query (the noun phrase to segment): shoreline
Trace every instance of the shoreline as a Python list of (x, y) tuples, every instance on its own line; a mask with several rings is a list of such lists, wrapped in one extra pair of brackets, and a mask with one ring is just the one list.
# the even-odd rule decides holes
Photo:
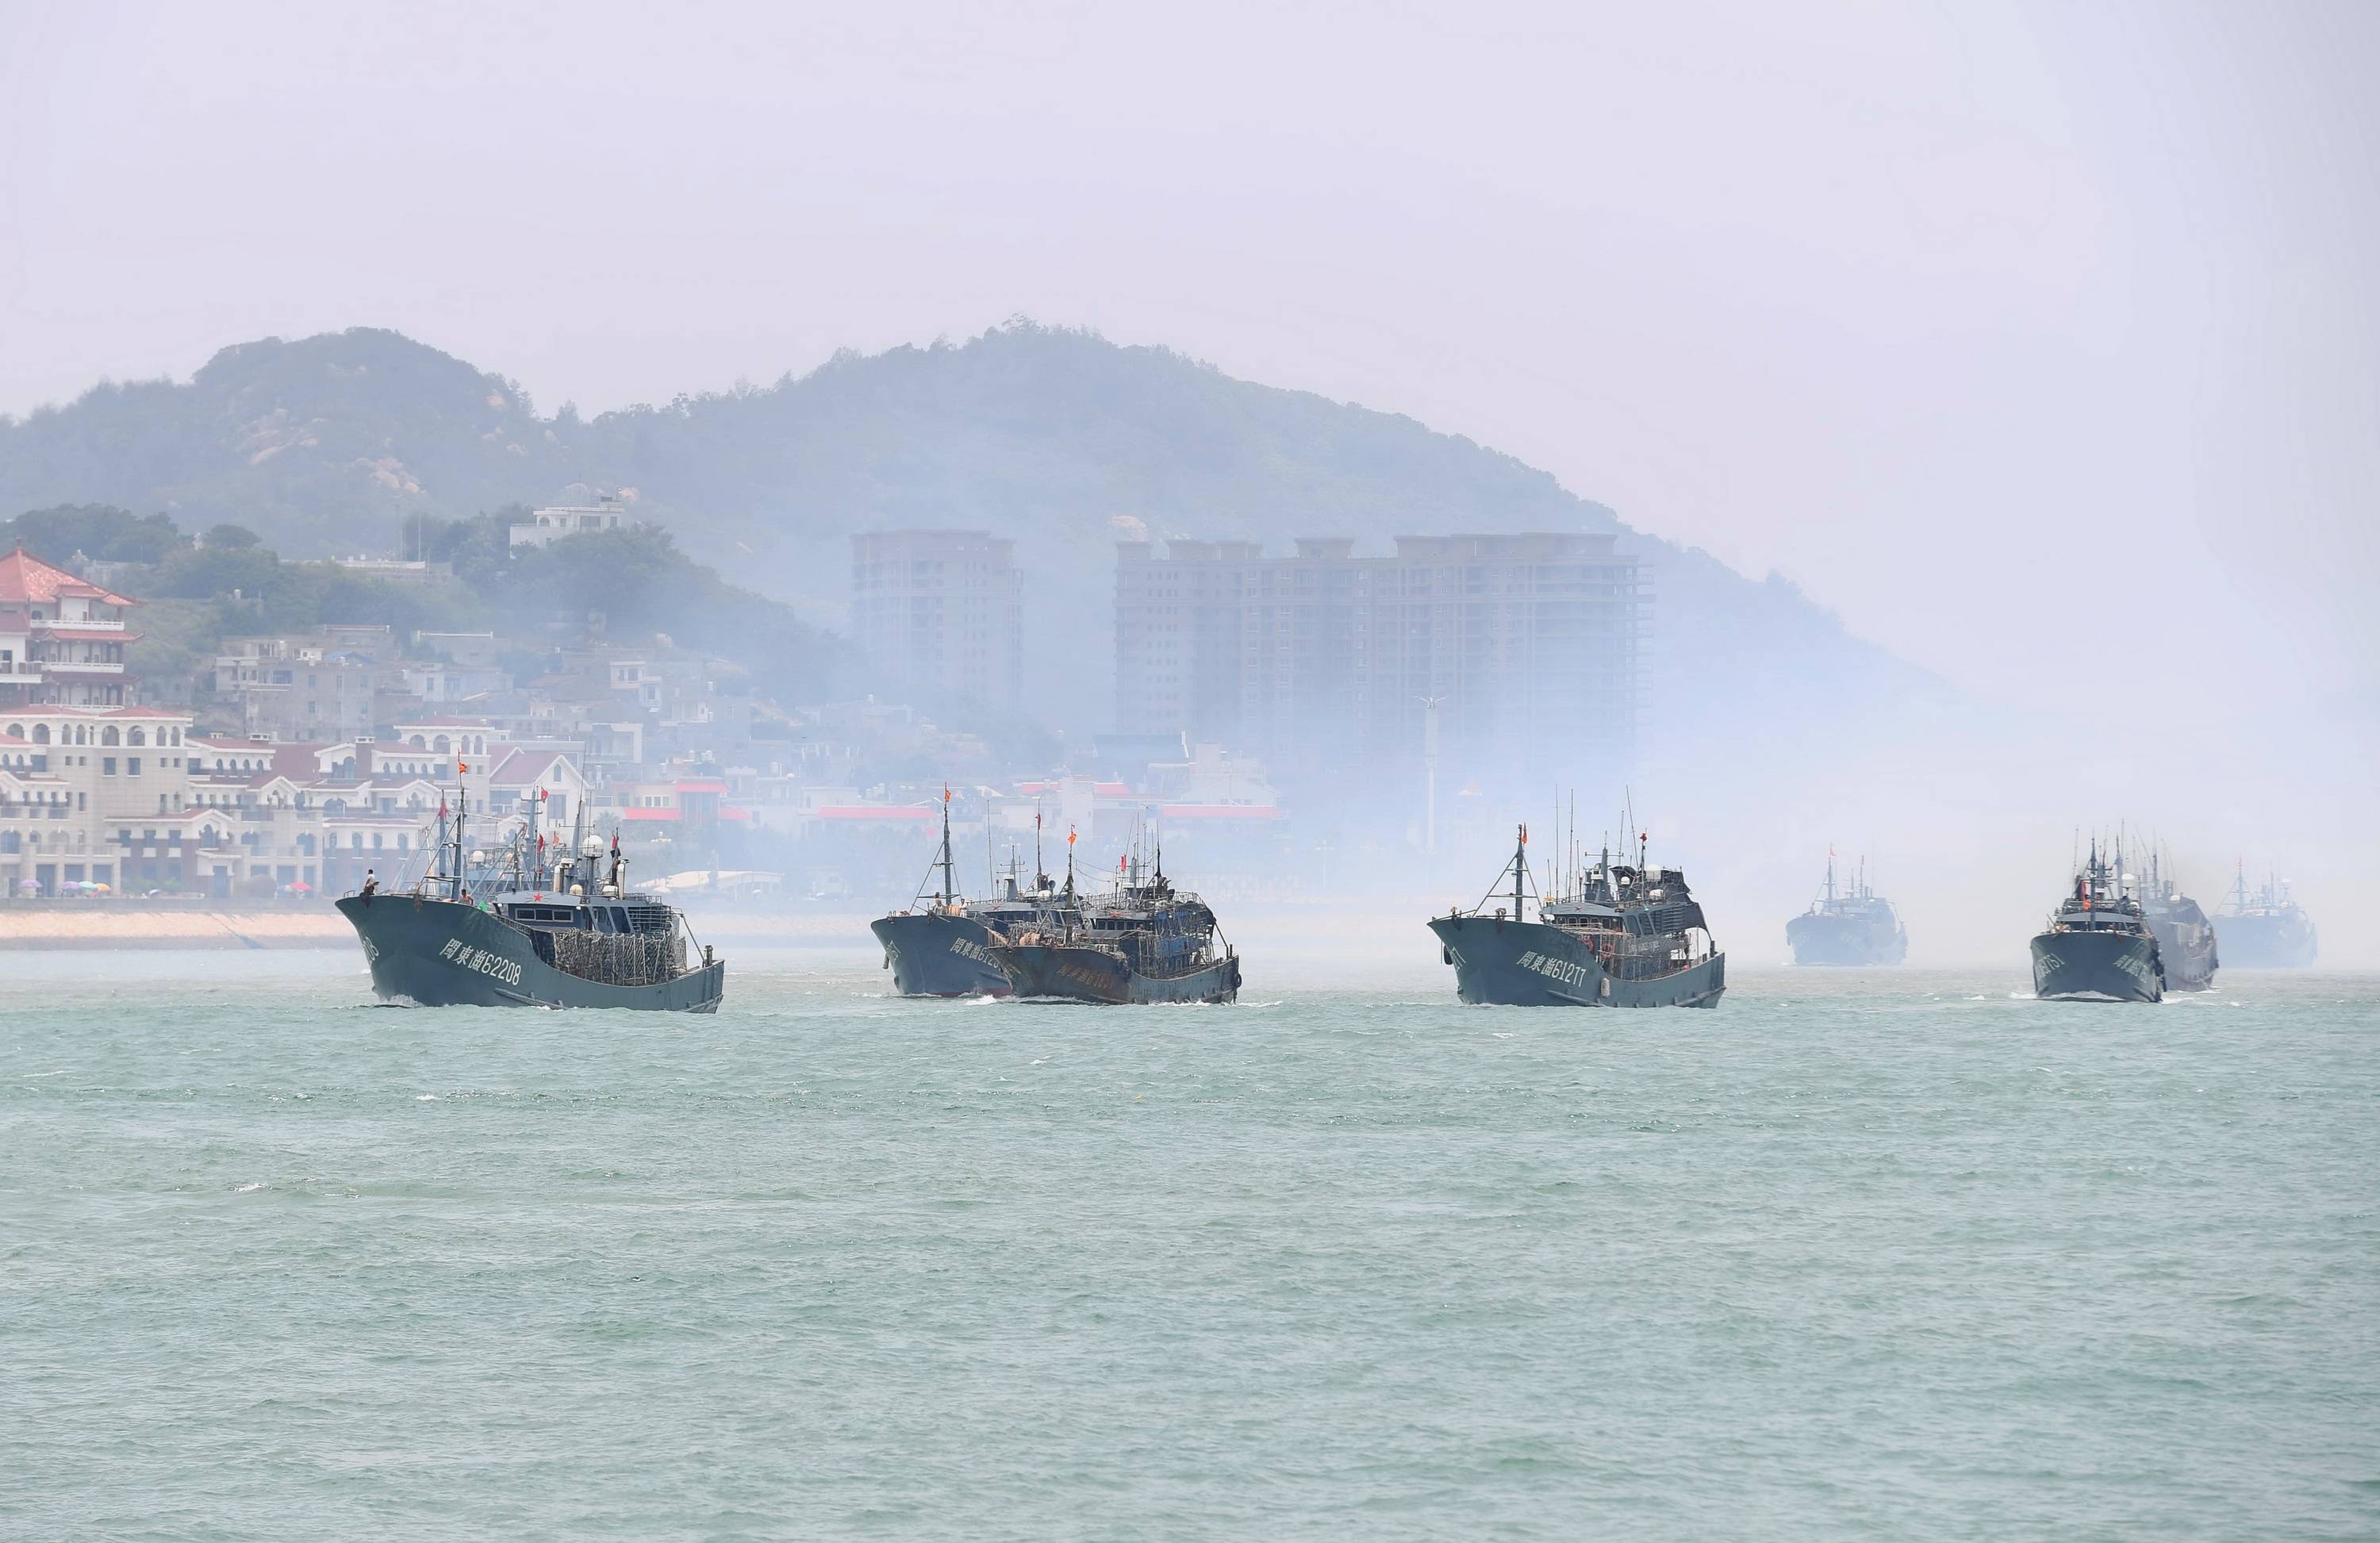
[(144, 949), (197, 949), (253, 950), (355, 946), (355, 932), (336, 912), (178, 908), (113, 912), (81, 908), (56, 911), (14, 906), (0, 910), (0, 952)]

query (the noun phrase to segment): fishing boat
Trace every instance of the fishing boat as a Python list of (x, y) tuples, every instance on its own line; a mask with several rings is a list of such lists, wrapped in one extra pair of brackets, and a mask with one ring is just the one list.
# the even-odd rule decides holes
[[(1523, 824), (1513, 854), (1477, 907), (1466, 912), (1457, 907), (1427, 923), (1441, 944), (1441, 958), (1455, 968), (1458, 997), (1465, 1003), (1611, 1007), (1715, 1007), (1725, 990), (1725, 962), (1681, 869), (1651, 867), (1645, 861), (1647, 837), (1640, 832), (1637, 864), (1613, 863), (1608, 844), (1592, 866), (1580, 866), (1552, 900), (1535, 896), (1528, 858), (1528, 829)], [(1528, 917), (1530, 900), (1539, 899), (1536, 918)]]
[(2287, 881), (2269, 877), (2253, 891), (2245, 883), (2243, 860), (2238, 867), (2229, 894), (2213, 922), (2226, 955), (2234, 966), (2252, 968), (2311, 968), (2318, 957), (2318, 930), (2306, 911), (2293, 899)]
[(1796, 966), (1877, 966), (1900, 964), (1907, 954), (1907, 933), (1890, 901), (1876, 895), (1865, 881), (1864, 857), (1850, 885), (1838, 890), (1834, 850), (1830, 847), (1822, 892), (1808, 910), (1788, 921), (1785, 937)]
[(1006, 879), (995, 883), (990, 899), (971, 901), (958, 892), (954, 880), (950, 815), (951, 794), (947, 786), (943, 790), (941, 845), (911, 905), (890, 913), (869, 924), (899, 995), (923, 997), (1007, 996), (1012, 985), (992, 952), (1006, 932), (1038, 922), (1053, 923), (1075, 908), (1071, 881), (1062, 891), (1040, 868), (1040, 816), (1036, 816), (1036, 874), (1029, 889), (1020, 884), (1014, 858)]
[(2211, 989), (2220, 961), (2215, 924), (2196, 900), (2181, 891), (2162, 847), (2152, 847), (2148, 881), (2140, 894), (2143, 920), (2156, 939), (2168, 990), (2197, 991)]
[(2085, 862), (2046, 928), (2030, 941), (2036, 998), (2141, 1002), (2161, 1002), (2166, 987), (2166, 975), (2156, 938), (2144, 918), (2139, 899), (2128, 892), (2119, 861), (2111, 866), (2095, 840)]
[[(1125, 857), (1117, 887), (1090, 903), (1054, 913), (1006, 936), (990, 949), (1015, 996), (1108, 1004), (1220, 1002), (1232, 1001), (1241, 984), (1240, 958), (1220, 933), (1214, 912), (1196, 893), (1177, 890), (1163, 872), (1160, 839), (1152, 869), (1145, 869), (1137, 854)], [(1072, 895), (1074, 832), (1070, 830), (1066, 893)]]
[(424, 1005), (528, 1006), (715, 1012), (723, 995), (724, 962), (696, 941), (683, 914), (664, 900), (629, 888), (616, 830), (607, 844), (587, 829), (583, 808), (567, 841), (552, 844), (538, 827), (538, 803), (508, 831), (496, 854), (467, 850), (468, 796), (458, 791), (452, 811), (441, 802), (438, 838), (421, 874), (407, 889), (386, 890), (372, 882), (334, 903), (357, 930), (379, 998)]

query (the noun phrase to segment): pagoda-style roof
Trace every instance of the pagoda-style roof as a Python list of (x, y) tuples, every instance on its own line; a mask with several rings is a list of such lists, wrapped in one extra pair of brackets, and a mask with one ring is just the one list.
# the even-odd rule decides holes
[(40, 559), (19, 545), (0, 558), (0, 601), (33, 602), (54, 601), (62, 598), (79, 598), (119, 606), (138, 605), (139, 601), (115, 594)]

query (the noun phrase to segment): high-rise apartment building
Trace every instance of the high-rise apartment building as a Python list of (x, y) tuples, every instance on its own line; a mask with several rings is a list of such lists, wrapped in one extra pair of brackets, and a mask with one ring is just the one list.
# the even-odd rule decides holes
[(1419, 761), (1433, 701), (1448, 769), (1521, 781), (1604, 779), (1622, 773), (1637, 720), (1646, 602), (1642, 567), (1609, 534), (1547, 534), (1397, 537), (1394, 555), (1356, 556), (1352, 538), (1301, 538), (1293, 555), (1266, 557), (1257, 542), (1172, 541), (1160, 557), (1148, 542), (1119, 542), (1116, 614), (1118, 728), (1127, 733), (1179, 732), (1258, 756), (1289, 775), (1345, 774)]
[(979, 531), (910, 529), (855, 534), (852, 631), (863, 652), (882, 670), (909, 683), (999, 710), (1014, 711), (1022, 698), (1022, 596), (1012, 541)]

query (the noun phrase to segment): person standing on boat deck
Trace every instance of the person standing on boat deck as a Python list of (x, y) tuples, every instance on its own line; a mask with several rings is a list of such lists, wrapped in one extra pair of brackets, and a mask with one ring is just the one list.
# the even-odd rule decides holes
[(360, 897), (367, 905), (370, 904), (377, 888), (376, 871), (368, 869), (366, 878), (359, 893)]

